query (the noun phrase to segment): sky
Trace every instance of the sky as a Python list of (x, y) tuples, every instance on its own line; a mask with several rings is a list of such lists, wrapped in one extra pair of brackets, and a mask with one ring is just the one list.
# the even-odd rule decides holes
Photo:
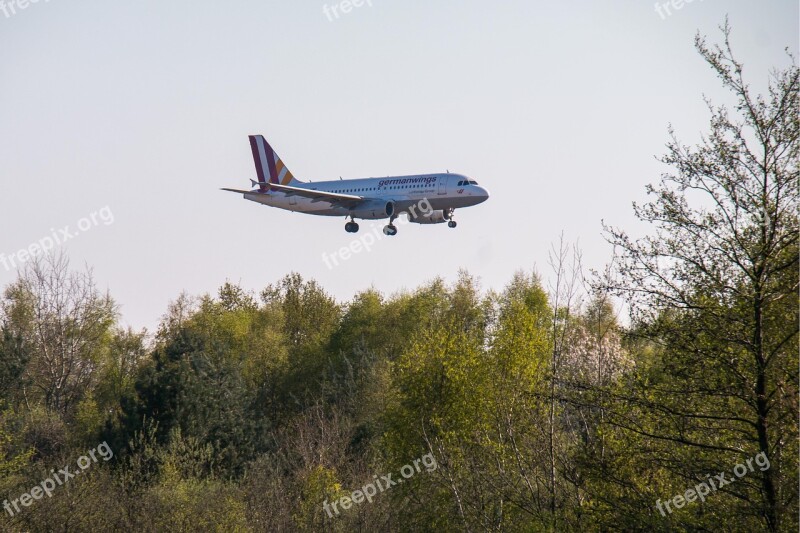
[[(77, 269), (92, 267), (97, 284), (119, 302), (122, 324), (153, 330), (169, 304), (183, 291), (193, 295), (215, 292), (227, 280), (257, 292), (291, 272), (316, 280), (341, 302), (372, 286), (387, 294), (416, 287), (438, 276), (453, 282), (462, 268), (479, 278), (483, 288), (501, 290), (518, 270), (548, 272), (547, 253), (560, 234), (581, 248), (585, 268), (603, 269), (613, 251), (603, 236), (603, 221), (641, 235), (649, 229), (635, 221), (630, 204), (646, 200), (645, 187), (669, 169), (659, 162), (672, 123), (682, 141), (693, 145), (709, 127), (704, 96), (719, 104), (731, 99), (692, 45), (697, 31), (718, 43), (721, 23), (729, 16), (733, 47), (754, 90), (764, 92), (770, 70), (791, 64), (783, 49), (798, 53), (798, 2), (793, 0), (587, 1), (364, 0), (358, 8), (331, 1), (85, 0), (1, 0), (0, 5), (0, 214), (0, 288), (14, 281), (21, 250), (52, 239)], [(344, 219), (296, 214), (251, 203), (219, 188), (245, 188), (255, 176), (247, 135), (263, 134), (299, 180), (314, 180), (443, 172), (466, 173), (492, 192), (489, 202), (456, 212), (458, 228), (401, 224), (397, 236), (362, 246), (386, 221), (363, 221), (359, 235), (344, 232)], [(335, 265), (331, 257), (360, 239), (361, 250)]]

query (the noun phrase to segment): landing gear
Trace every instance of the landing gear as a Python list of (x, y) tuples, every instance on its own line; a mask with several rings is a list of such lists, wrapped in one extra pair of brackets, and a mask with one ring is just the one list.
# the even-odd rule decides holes
[(398, 217), (395, 215), (390, 217), (389, 224), (383, 228), (383, 233), (388, 236), (395, 236), (397, 233), (397, 227), (393, 225), (394, 220)]
[(454, 208), (450, 208), (443, 211), (443, 215), (446, 220), (448, 220), (448, 227), (451, 228), (456, 228), (457, 226), (457, 222), (453, 219), (454, 215)]
[(359, 230), (359, 226), (354, 220), (350, 220), (352, 221), (346, 223), (345, 228), (346, 232), (351, 233), (357, 233)]

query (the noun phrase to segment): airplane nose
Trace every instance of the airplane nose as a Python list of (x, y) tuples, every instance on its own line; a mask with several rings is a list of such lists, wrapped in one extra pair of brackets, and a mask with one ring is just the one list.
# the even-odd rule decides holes
[(478, 196), (487, 199), (491, 196), (489, 192), (485, 187), (479, 186), (478, 189)]

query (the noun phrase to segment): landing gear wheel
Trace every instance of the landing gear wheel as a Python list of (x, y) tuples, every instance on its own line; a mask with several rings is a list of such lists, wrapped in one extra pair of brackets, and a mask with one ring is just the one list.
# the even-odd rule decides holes
[(356, 222), (352, 221), (345, 224), (345, 230), (349, 233), (355, 233), (359, 231), (359, 226)]
[(388, 225), (383, 228), (383, 233), (388, 236), (393, 236), (397, 234), (397, 230), (396, 226), (392, 223), (399, 217), (395, 214), (390, 217)]
[(457, 222), (453, 220), (451, 220), (448, 222), (448, 226), (451, 228), (456, 228), (457, 226)]

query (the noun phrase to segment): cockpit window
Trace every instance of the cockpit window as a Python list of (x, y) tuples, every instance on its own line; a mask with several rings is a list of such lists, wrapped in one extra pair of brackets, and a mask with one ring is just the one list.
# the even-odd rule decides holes
[(468, 183), (472, 185), (478, 185), (478, 182), (473, 180), (469, 180), (469, 182)]

